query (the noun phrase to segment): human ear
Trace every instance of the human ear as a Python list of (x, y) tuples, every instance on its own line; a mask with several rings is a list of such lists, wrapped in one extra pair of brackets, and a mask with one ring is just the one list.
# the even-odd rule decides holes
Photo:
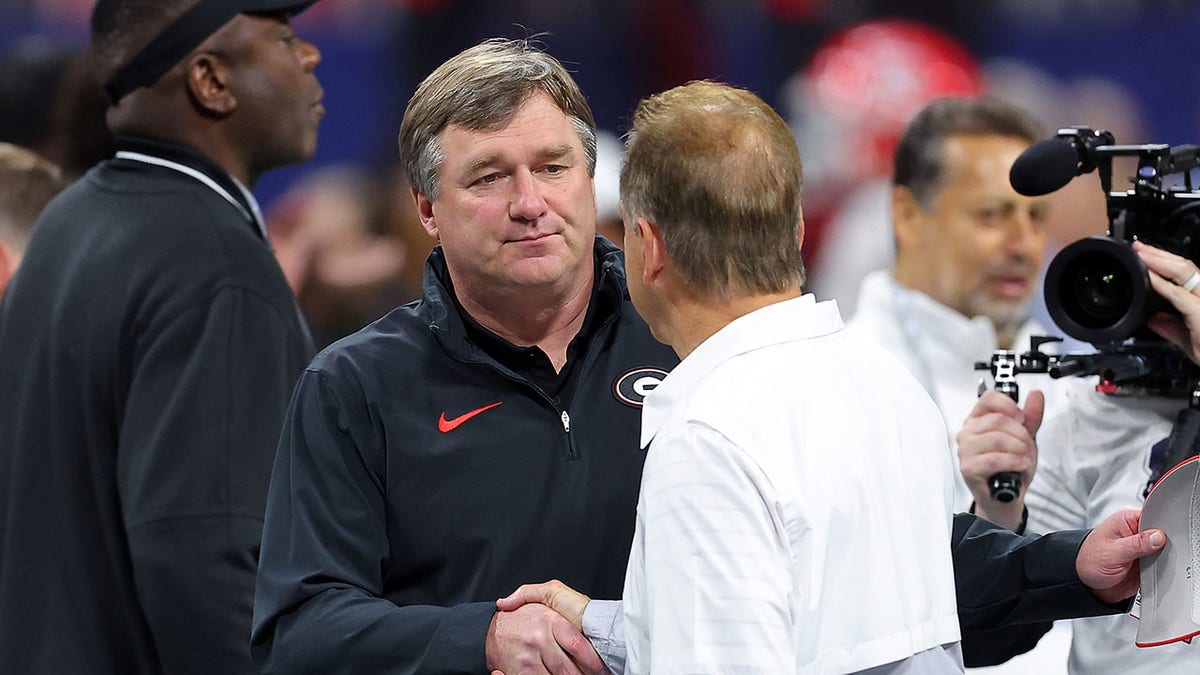
[(437, 239), (439, 235), (435, 216), (432, 207), (432, 202), (429, 197), (420, 192), (417, 188), (413, 187), (410, 190), (415, 202), (417, 214), (420, 219), (422, 226), (431, 237)]
[(892, 218), (897, 251), (912, 249), (920, 245), (920, 241), (925, 215), (925, 211), (911, 190), (904, 186), (894, 186), (892, 194)]
[(215, 55), (204, 51), (190, 56), (185, 63), (185, 77), (189, 93), (193, 101), (200, 107), (211, 114), (223, 117), (232, 113), (237, 108), (237, 98), (229, 86), (230, 72), (227, 66)]
[(668, 256), (661, 230), (654, 224), (642, 217), (638, 217), (635, 223), (639, 237), (642, 241), (641, 249), (643, 258), (642, 273), (644, 282), (649, 283), (660, 277), (668, 262)]

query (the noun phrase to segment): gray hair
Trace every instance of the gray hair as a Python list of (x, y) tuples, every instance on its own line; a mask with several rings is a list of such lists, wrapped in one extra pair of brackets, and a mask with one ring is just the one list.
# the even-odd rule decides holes
[(596, 134), (594, 117), (578, 85), (558, 60), (532, 45), (529, 40), (512, 40), (497, 38), (485, 41), (456, 55), (434, 70), (418, 87), (407, 105), (398, 140), (400, 161), (409, 181), (418, 191), (432, 199), (437, 198), (439, 170), (445, 157), (438, 136), (451, 123), (472, 130), (496, 130), (509, 123), (524, 103), (535, 94), (545, 92), (568, 117), (583, 146), (589, 177), (594, 175), (596, 160)]

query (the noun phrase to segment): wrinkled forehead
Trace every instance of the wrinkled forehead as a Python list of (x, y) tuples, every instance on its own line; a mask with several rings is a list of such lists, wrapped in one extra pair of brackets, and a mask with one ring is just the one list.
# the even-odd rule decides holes
[(437, 136), (443, 159), (453, 159), (455, 164), (461, 163), (476, 167), (514, 161), (551, 160), (575, 156), (582, 159), (586, 152), (580, 137), (579, 122), (556, 105), (548, 95), (530, 97), (525, 103), (498, 122), (477, 128), (455, 123), (448, 123)]

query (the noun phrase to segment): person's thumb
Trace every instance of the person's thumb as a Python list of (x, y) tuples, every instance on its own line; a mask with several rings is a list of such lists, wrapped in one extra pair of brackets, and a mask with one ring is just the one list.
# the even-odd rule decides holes
[(1113, 543), (1109, 556), (1100, 559), (1103, 568), (1110, 571), (1123, 568), (1143, 557), (1160, 551), (1166, 545), (1166, 536), (1160, 529), (1152, 529), (1116, 539)]
[(1025, 403), (1024, 414), (1024, 425), (1028, 431), (1031, 437), (1035, 438), (1043, 420), (1045, 404), (1045, 400), (1043, 392), (1035, 389), (1030, 391)]
[(497, 608), (502, 611), (513, 611), (524, 605), (534, 603), (545, 603), (549, 593), (542, 584), (527, 585), (518, 588), (509, 595), (503, 598), (497, 599)]
[(1137, 557), (1141, 557), (1161, 551), (1165, 546), (1167, 542), (1167, 538), (1164, 532), (1158, 529), (1149, 529), (1139, 534), (1132, 546)]

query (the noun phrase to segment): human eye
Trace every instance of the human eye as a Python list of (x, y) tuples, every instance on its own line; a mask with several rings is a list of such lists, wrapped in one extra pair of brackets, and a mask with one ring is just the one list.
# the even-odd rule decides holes
[(478, 177), (471, 184), (474, 186), (487, 186), (495, 184), (496, 182), (500, 180), (501, 176), (499, 172), (491, 172)]
[(1004, 218), (1006, 214), (1006, 209), (1001, 206), (986, 206), (975, 209), (974, 213), (974, 218), (981, 226), (992, 226), (996, 224)]

